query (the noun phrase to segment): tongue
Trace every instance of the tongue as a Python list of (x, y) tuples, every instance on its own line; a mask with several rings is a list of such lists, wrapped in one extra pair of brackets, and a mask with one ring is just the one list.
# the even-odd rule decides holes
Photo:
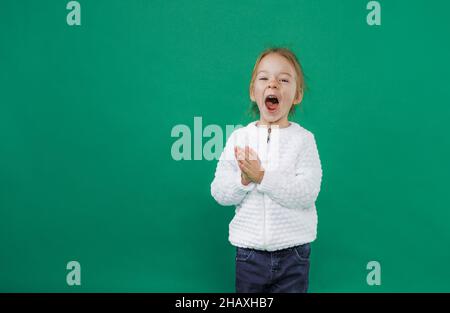
[(267, 106), (269, 110), (275, 110), (278, 106), (278, 104), (275, 104), (270, 102), (266, 102), (266, 106)]

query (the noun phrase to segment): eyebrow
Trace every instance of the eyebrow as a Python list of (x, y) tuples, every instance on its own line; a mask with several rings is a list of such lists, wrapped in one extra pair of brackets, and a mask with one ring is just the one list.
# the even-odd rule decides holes
[[(280, 72), (280, 74), (285, 74), (292, 77), (292, 75), (290, 73), (286, 72)], [(267, 71), (263, 70), (261, 71), (260, 71), (256, 74), (261, 74), (259, 73), (266, 72), (267, 74)]]

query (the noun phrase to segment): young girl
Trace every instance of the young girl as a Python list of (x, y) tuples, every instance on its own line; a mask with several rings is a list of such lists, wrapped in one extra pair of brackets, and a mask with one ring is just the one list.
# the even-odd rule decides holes
[(244, 127), (234, 130), (228, 139), (217, 165), (214, 179), (211, 185), (211, 194), (220, 205), (236, 205), (235, 215), (229, 226), (229, 242), (236, 247), (236, 292), (307, 292), (309, 271), (310, 243), (315, 240), (317, 231), (317, 217), (315, 203), (319, 193), (322, 177), (322, 170), (314, 135), (298, 124), (288, 120), (288, 116), (302, 100), (305, 86), (302, 68), (293, 52), (284, 48), (271, 48), (262, 52), (258, 58), (254, 67), (250, 84), (250, 98), (259, 111), (260, 118)]

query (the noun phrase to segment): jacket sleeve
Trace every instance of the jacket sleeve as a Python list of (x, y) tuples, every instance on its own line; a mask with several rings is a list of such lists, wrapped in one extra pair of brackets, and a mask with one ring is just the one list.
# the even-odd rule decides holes
[(234, 205), (238, 205), (244, 198), (249, 191), (256, 187), (255, 183), (252, 182), (246, 186), (241, 183), (241, 173), (234, 155), (234, 145), (235, 131), (230, 136), (223, 151), (220, 156), (216, 169), (214, 178), (211, 184), (211, 194), (218, 203), (225, 206)]
[(294, 209), (308, 209), (314, 204), (318, 196), (320, 189), (322, 177), (322, 169), (320, 160), (314, 136), (312, 133), (307, 133), (305, 137), (299, 157), (294, 170), (287, 170), (282, 172), (274, 170), (265, 172), (261, 183), (257, 185), (257, 189), (261, 192), (265, 193), (274, 201), (287, 208)]

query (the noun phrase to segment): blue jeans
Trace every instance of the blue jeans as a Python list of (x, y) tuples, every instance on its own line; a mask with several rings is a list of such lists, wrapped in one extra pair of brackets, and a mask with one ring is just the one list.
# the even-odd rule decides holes
[(310, 262), (310, 243), (271, 252), (246, 248), (236, 247), (236, 293), (306, 293), (308, 288), (308, 281)]

